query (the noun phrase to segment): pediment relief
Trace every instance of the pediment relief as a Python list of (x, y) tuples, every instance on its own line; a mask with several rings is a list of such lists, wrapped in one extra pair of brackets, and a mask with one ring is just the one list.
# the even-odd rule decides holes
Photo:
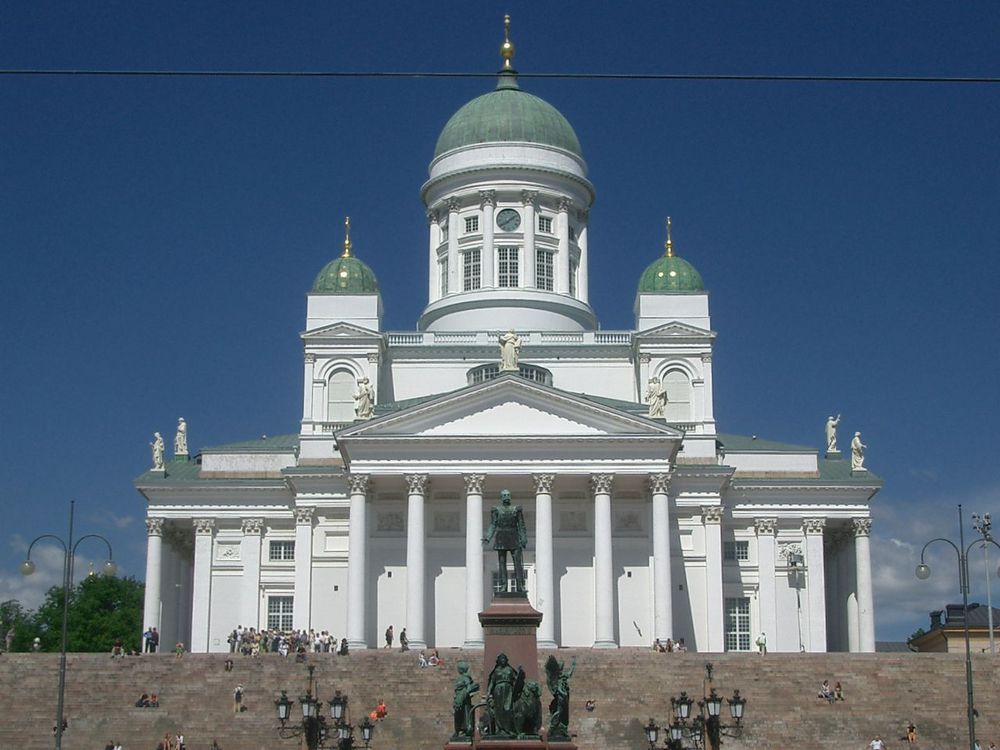
[(348, 428), (339, 434), (339, 440), (349, 440), (353, 437), (383, 437), (407, 435), (426, 437), (494, 436), (612, 436), (617, 435), (682, 437), (682, 433), (664, 424), (588, 401), (578, 396), (510, 376), (466, 388), (396, 413)]
[(339, 322), (310, 331), (302, 333), (301, 338), (305, 340), (326, 339), (345, 339), (343, 338), (382, 340), (382, 335), (376, 331), (352, 324)]
[(688, 338), (715, 338), (717, 334), (713, 331), (688, 324), (674, 321), (656, 327), (636, 334), (636, 339), (645, 340)]

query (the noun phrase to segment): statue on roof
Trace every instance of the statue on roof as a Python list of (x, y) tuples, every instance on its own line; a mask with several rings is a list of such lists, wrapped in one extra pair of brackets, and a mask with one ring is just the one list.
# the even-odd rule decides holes
[(152, 449), (153, 470), (157, 470), (162, 471), (164, 468), (164, 442), (159, 432), (154, 432), (154, 441), (150, 445)]
[(519, 354), (522, 343), (521, 339), (512, 328), (508, 332), (499, 335), (498, 341), (501, 359), (500, 372), (519, 372)]
[(370, 382), (368, 377), (362, 377), (357, 382), (357, 390), (354, 394), (355, 410), (358, 419), (368, 420), (373, 416), (375, 395), (374, 390)]
[(663, 418), (665, 415), (665, 406), (668, 400), (666, 390), (658, 377), (654, 376), (648, 380), (646, 394), (646, 398), (649, 408), (648, 413), (648, 417), (653, 418)]
[(840, 422), (841, 416), (839, 413), (836, 417), (830, 415), (827, 420), (825, 429), (827, 446), (827, 453), (838, 453), (839, 451), (837, 444), (837, 428)]
[(188, 456), (187, 429), (186, 421), (183, 417), (179, 417), (176, 434), (174, 440), (174, 451), (175, 457), (180, 456)]
[(855, 432), (854, 436), (851, 443), (851, 471), (867, 471), (864, 466), (864, 451), (868, 446), (861, 441), (860, 432)]

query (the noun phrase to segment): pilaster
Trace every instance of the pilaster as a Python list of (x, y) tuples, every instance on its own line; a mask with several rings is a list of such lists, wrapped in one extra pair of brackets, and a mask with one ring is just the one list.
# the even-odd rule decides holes
[(212, 556), (215, 526), (214, 520), (210, 518), (192, 519), (195, 530), (193, 593), (190, 651), (194, 653), (208, 653), (211, 600), (212, 568)]
[(312, 539), (314, 509), (309, 507), (298, 507), (294, 509), (295, 527), (294, 588), (293, 611), (293, 628), (306, 630), (310, 628), (311, 608)]
[(721, 652), (725, 651), (724, 626), (724, 593), (723, 586), (721, 526), (723, 513), (722, 507), (718, 505), (710, 505), (701, 507), (705, 538), (706, 574), (706, 594), (707, 652)]
[(808, 650), (812, 652), (826, 652), (825, 568), (823, 535), (826, 523), (826, 518), (807, 518), (802, 520), (805, 538), (807, 573), (807, 589), (809, 613), (809, 637)]
[(778, 640), (777, 617), (776, 555), (775, 542), (777, 523), (777, 518), (755, 518), (754, 523), (757, 540), (758, 578), (758, 599), (760, 630), (765, 633), (773, 647), (781, 648)]
[(242, 535), (240, 553), (243, 569), (240, 585), (241, 593), (240, 598), (241, 606), (240, 623), (247, 627), (261, 628), (259, 608), (260, 596), (261, 537), (264, 523), (263, 518), (248, 518), (243, 520), (241, 525)]

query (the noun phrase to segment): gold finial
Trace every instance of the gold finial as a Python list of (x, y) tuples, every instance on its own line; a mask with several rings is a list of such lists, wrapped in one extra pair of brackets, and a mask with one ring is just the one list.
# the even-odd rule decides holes
[(510, 14), (504, 16), (504, 41), (501, 47), (501, 56), (504, 60), (503, 67), (504, 70), (512, 70), (512, 66), (511, 61), (515, 53), (515, 48), (509, 37), (510, 21)]
[(668, 216), (666, 220), (666, 230), (665, 253), (667, 257), (674, 257), (671, 233), (672, 222), (670, 217)]
[(345, 237), (343, 245), (343, 250), (342, 257), (351, 257), (351, 250), (352, 244), (350, 238), (350, 219), (348, 215), (345, 219)]

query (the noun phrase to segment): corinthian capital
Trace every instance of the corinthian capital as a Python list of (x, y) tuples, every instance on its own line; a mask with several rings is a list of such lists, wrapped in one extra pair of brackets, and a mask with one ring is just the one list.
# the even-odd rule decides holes
[(351, 474), (347, 478), (351, 495), (366, 494), (369, 486), (370, 478), (368, 474)]
[(406, 474), (404, 477), (410, 495), (425, 495), (429, 481), (428, 474)]
[(703, 523), (708, 524), (718, 524), (722, 522), (723, 508), (717, 505), (713, 505), (711, 506), (702, 506), (701, 510), (702, 512)]
[(214, 519), (208, 518), (197, 518), (193, 520), (193, 527), (194, 525), (196, 535), (210, 535), (214, 532), (215, 523)]
[(668, 494), (670, 489), (671, 477), (670, 473), (657, 473), (649, 475), (649, 483), (650, 489), (653, 494)]
[(613, 486), (614, 478), (614, 474), (607, 473), (595, 474), (591, 475), (591, 484), (594, 494), (610, 494)]
[(464, 474), (463, 478), (465, 485), (466, 493), (473, 495), (483, 495), (486, 477), (484, 474)]
[(554, 484), (555, 476), (554, 474), (533, 474), (532, 478), (534, 482), (536, 494), (551, 494), (552, 488)]
[(146, 524), (147, 534), (151, 536), (162, 536), (164, 519), (160, 518), (147, 518), (145, 521)]
[(264, 522), (262, 518), (248, 518), (242, 520), (241, 528), (243, 535), (250, 536), (260, 535), (263, 529)]
[(754, 524), (757, 536), (775, 536), (777, 525), (777, 518), (754, 518)]
[(871, 518), (854, 518), (852, 521), (855, 537), (862, 536), (866, 537), (870, 536), (872, 523)]
[(802, 525), (803, 530), (806, 535), (822, 535), (826, 524), (826, 518), (805, 518)]
[(308, 507), (298, 507), (293, 510), (296, 525), (306, 525), (312, 523), (314, 514), (314, 508)]

